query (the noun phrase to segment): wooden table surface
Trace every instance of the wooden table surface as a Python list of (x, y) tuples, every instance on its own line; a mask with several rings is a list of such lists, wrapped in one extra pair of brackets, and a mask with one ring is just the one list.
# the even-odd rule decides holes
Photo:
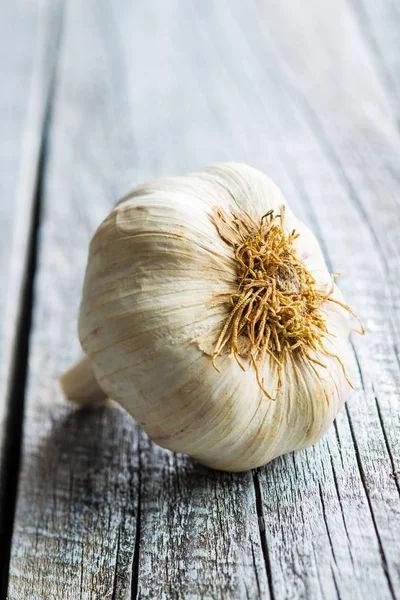
[[(1, 600), (178, 599), (291, 599), (400, 600), (400, 338), (400, 3), (395, 0), (43, 0), (4, 0), (0, 6), (0, 399)], [(342, 271), (341, 289), (366, 326), (366, 337), (352, 336), (355, 389), (328, 434), (313, 448), (287, 455), (254, 472), (235, 474), (215, 472), (152, 444), (130, 417), (113, 404), (96, 412), (73, 410), (62, 397), (56, 377), (79, 354), (76, 321), (89, 238), (117, 199), (134, 185), (157, 176), (179, 174), (206, 164), (226, 160), (242, 161), (266, 171), (282, 189), (294, 211), (309, 224), (318, 237), (331, 271)]]

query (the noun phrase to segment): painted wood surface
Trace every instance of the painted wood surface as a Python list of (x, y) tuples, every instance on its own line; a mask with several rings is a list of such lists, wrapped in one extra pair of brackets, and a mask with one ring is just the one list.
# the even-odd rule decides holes
[[(34, 43), (37, 32), (34, 20), (35, 10), (27, 10), (21, 15), (10, 5), (6, 5), (6, 19), (0, 21), (0, 50), (1, 70), (9, 85), (2, 85), (0, 99), (1, 128), (2, 136), (6, 143), (2, 142), (0, 158), (1, 180), (1, 191), (0, 216), (1, 222), (0, 255), (2, 279), (2, 292), (0, 296), (1, 326), (0, 331), (0, 345), (1, 385), (0, 419), (2, 435), (0, 437), (0, 456), (2, 458), (6, 409), (5, 397), (10, 375), (13, 340), (19, 307), (18, 302), (23, 276), (23, 266), (27, 249), (23, 247), (20, 252), (21, 236), (26, 238), (29, 231), (30, 221), (28, 214), (18, 241), (13, 243), (13, 237), (18, 235), (15, 231), (19, 224), (17, 217), (18, 177), (20, 170), (24, 131), (27, 114), (26, 105), (32, 73), (34, 69), (32, 55), (21, 41), (28, 32), (30, 44)], [(21, 209), (21, 213), (29, 213), (32, 208), (35, 184), (33, 180), (30, 186), (30, 201), (26, 210)], [(18, 35), (14, 42), (12, 38), (9, 23), (13, 23)], [(8, 47), (16, 54), (14, 60), (10, 61), (7, 54)]]
[[(106, 2), (70, 0), (66, 4), (43, 174), (38, 253), (21, 469), (11, 557), (8, 599), (198, 599), (243, 598), (400, 599), (399, 407), (400, 369), (398, 349), (400, 280), (399, 137), (393, 88), (389, 88), (364, 31), (358, 6), (372, 8), (370, 0), (312, 0), (305, 5), (294, 0), (197, 2), (151, 0)], [(235, 475), (213, 472), (180, 455), (175, 455), (152, 444), (127, 415), (112, 403), (98, 411), (77, 411), (68, 406), (57, 385), (57, 374), (78, 356), (76, 318), (89, 238), (115, 201), (136, 183), (161, 175), (176, 174), (222, 159), (245, 161), (267, 172), (283, 190), (295, 212), (314, 228), (332, 271), (343, 271), (341, 288), (366, 325), (366, 338), (353, 337), (355, 390), (329, 433), (312, 449), (288, 455), (253, 473)], [(390, 42), (386, 39), (384, 52), (390, 54)], [(398, 86), (396, 68), (390, 71)]]
[[(18, 461), (18, 448), (24, 392), (22, 382), (24, 377), (29, 329), (30, 299), (30, 284), (32, 267), (31, 252), (33, 244), (35, 221), (35, 210), (41, 149), (49, 87), (52, 75), (52, 59), (47, 52), (52, 46), (54, 35), (49, 33), (48, 27), (54, 20), (54, 7), (45, 2), (40, 4), (26, 0), (17, 0), (11, 3), (3, 3), (0, 9), (0, 70), (1, 74), (0, 95), (0, 272), (1, 279), (0, 306), (0, 544), (2, 557), (11, 532), (9, 520), (12, 515), (12, 498), (15, 493), (16, 478), (14, 474)], [(2, 573), (3, 559), (0, 569)]]
[(388, 95), (391, 99), (394, 113), (399, 116), (400, 87), (400, 39), (398, 33), (400, 25), (400, 15), (399, 6), (396, 0), (383, 0), (379, 3), (372, 0), (350, 0), (360, 31), (373, 59), (377, 73)]

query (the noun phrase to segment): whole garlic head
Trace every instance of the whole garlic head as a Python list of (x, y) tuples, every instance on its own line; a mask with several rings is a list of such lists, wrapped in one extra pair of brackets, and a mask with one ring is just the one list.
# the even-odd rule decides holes
[[(325, 264), (319, 245), (310, 230), (293, 215), (279, 189), (263, 173), (242, 164), (227, 163), (215, 165), (183, 177), (168, 178), (144, 184), (122, 199), (99, 228), (91, 241), (79, 321), (79, 336), (84, 351), (90, 359), (95, 377), (105, 394), (122, 405), (157, 444), (178, 452), (183, 452), (216, 469), (241, 471), (264, 465), (277, 456), (313, 445), (331, 425), (349, 390), (349, 312)], [(67, 394), (74, 397), (71, 372), (62, 382)]]

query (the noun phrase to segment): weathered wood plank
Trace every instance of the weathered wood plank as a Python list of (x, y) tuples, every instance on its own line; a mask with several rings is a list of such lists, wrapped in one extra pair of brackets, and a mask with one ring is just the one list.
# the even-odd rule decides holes
[[(128, 598), (130, 593), (136, 529), (138, 480), (137, 469), (137, 432), (127, 417), (115, 406), (93, 413), (74, 413), (63, 401), (57, 381), (60, 370), (78, 351), (76, 336), (76, 316), (84, 266), (82, 259), (92, 231), (110, 205), (109, 191), (100, 179), (107, 170), (108, 155), (101, 139), (109, 124), (106, 103), (112, 95), (108, 69), (103, 67), (102, 40), (90, 37), (91, 12), (86, 12), (78, 2), (67, 5), (48, 145), (48, 171), (44, 179), (40, 236), (39, 269), (36, 285), (36, 304), (30, 357), (23, 467), (15, 527), (8, 598), (74, 599), (79, 598)], [(84, 35), (79, 49), (74, 46), (75, 28), (82, 14), (86, 14), (80, 32)], [(87, 119), (86, 129), (82, 124)]]
[[(211, 472), (187, 459), (153, 447), (128, 417), (113, 405), (97, 413), (74, 413), (63, 400), (57, 385), (57, 374), (77, 355), (76, 318), (89, 236), (116, 199), (135, 181), (163, 173), (183, 171), (207, 159), (208, 148), (186, 159), (184, 153), (170, 151), (170, 122), (163, 123), (162, 113), (173, 108), (177, 121), (183, 105), (174, 106), (181, 79), (191, 67), (184, 61), (176, 79), (165, 77), (165, 62), (179, 59), (182, 45), (165, 36), (144, 66), (142, 53), (151, 49), (150, 30), (153, 10), (159, 13), (157, 21), (160, 26), (167, 10), (161, 3), (106, 3), (76, 1), (68, 3), (49, 145), (50, 153), (45, 177), (43, 220), (40, 230), (41, 248), (37, 281), (23, 458), (10, 573), (9, 598), (127, 598), (131, 595), (146, 598), (183, 598), (268, 597), (268, 583), (261, 547), (252, 475), (233, 476)], [(195, 105), (177, 132), (179, 144), (191, 144), (189, 125), (196, 111)], [(152, 87), (157, 78), (163, 87), (163, 105), (159, 103)], [(217, 126), (203, 108), (207, 131)], [(194, 84), (187, 102), (197, 102), (198, 87)], [(141, 74), (152, 63), (155, 75), (149, 80)], [(123, 31), (117, 30), (128, 19)]]
[(32, 231), (34, 227), (35, 200), (39, 169), (42, 140), (52, 72), (52, 57), (48, 50), (52, 47), (55, 30), (47, 28), (53, 21), (57, 7), (48, 3), (17, 0), (11, 3), (3, 3), (0, 9), (0, 69), (1, 73), (0, 94), (0, 240), (0, 425), (0, 512), (1, 580), (5, 574), (2, 569), (6, 566), (11, 533), (9, 520), (12, 515), (12, 504), (15, 494), (15, 479), (12, 474), (17, 467), (22, 416), (23, 382), (27, 338), (26, 307), (30, 277), (29, 268)]
[[(360, 373), (355, 379), (357, 394), (348, 404), (347, 412), (339, 416), (336, 429), (327, 436), (331, 457), (318, 479), (323, 484), (322, 509), (326, 511), (326, 498), (333, 494), (330, 510), (343, 510), (344, 522), (342, 526), (349, 534), (354, 560), (354, 550), (359, 550), (359, 572), (347, 573), (338, 566), (341, 577), (337, 577), (335, 556), (325, 563), (319, 542), (315, 563), (320, 574), (321, 592), (330, 595), (336, 585), (341, 598), (351, 594), (347, 583), (356, 580), (361, 597), (374, 593), (378, 597), (394, 597), (400, 588), (398, 547), (400, 506), (396, 476), (399, 463), (399, 366), (395, 335), (399, 324), (398, 285), (400, 214), (398, 208), (398, 173), (387, 167), (399, 153), (399, 146), (395, 122), (391, 115), (387, 98), (345, 5), (339, 2), (325, 4), (311, 3), (306, 14), (295, 2), (284, 2), (277, 5), (259, 3), (258, 19), (242, 13), (239, 28), (247, 32), (246, 38), (253, 53), (258, 56), (261, 64), (273, 54), (271, 77), (279, 78), (282, 87), (280, 111), (302, 120), (312, 139), (295, 156), (288, 143), (284, 157), (294, 183), (309, 207), (309, 216), (333, 263), (333, 270), (344, 264), (347, 274), (342, 286), (348, 297), (353, 297), (368, 328), (368, 343), (354, 339)], [(269, 489), (274, 478), (282, 473), (278, 462), (263, 472)], [(314, 538), (319, 529), (307, 509), (305, 522)], [(266, 514), (273, 520), (275, 502), (265, 493)], [(368, 532), (371, 537), (370, 552), (375, 546), (375, 558), (364, 550), (362, 540)], [(279, 550), (285, 532), (269, 537), (273, 549)], [(370, 578), (372, 571), (378, 576), (383, 586), (378, 586), (376, 577)], [(254, 21), (259, 25), (258, 36), (254, 31)], [(266, 48), (266, 29), (271, 41)], [(289, 504), (290, 515), (294, 517), (293, 504)], [(378, 552), (382, 560), (375, 563)], [(293, 459), (300, 462), (300, 454)], [(351, 476), (358, 468), (359, 474)]]
[(369, 48), (378, 74), (391, 99), (394, 113), (397, 117), (399, 113), (400, 87), (400, 42), (399, 38), (400, 14), (398, 3), (394, 0), (383, 0), (379, 2), (372, 0), (347, 0), (354, 11), (354, 15), (366, 44)]
[[(361, 119), (339, 107), (331, 131), (336, 128), (356, 140), (352, 146), (356, 148), (359, 139), (362, 155), (369, 153), (382, 125), (384, 134), (370, 162), (391, 192), (393, 226), (387, 230), (382, 224), (378, 234), (371, 233), (371, 226), (355, 210), (351, 191), (337, 175), (337, 165), (310, 123), (290, 81), (272, 43), (267, 43), (266, 33), (270, 30), (279, 41), (292, 40), (293, 48), (287, 55), (305, 68), (297, 77), (309, 87), (307, 68), (314, 65), (308, 54), (302, 56), (303, 39), (287, 35), (287, 22), (291, 23), (299, 36), (304, 22), (284, 11), (284, 6), (273, 6), (281, 21), (272, 21), (272, 6), (261, 17), (250, 12), (248, 3), (235, 17), (236, 23), (227, 20), (231, 12), (220, 10), (220, 26), (213, 29), (204, 21), (205, 38), (211, 43), (218, 38), (218, 54), (225, 72), (232, 82), (242, 80), (242, 88), (229, 90), (229, 110), (237, 113), (236, 120), (240, 123), (246, 110), (243, 100), (235, 110), (245, 86), (266, 106), (267, 116), (254, 108), (260, 102), (253, 97), (251, 104), (257, 128), (262, 121), (266, 137), (264, 155), (273, 173), (292, 201), (298, 199), (299, 209), (318, 234), (335, 271), (346, 268), (348, 275), (341, 284), (375, 335), (374, 345), (355, 339), (355, 347), (362, 356), (371, 384), (376, 377), (381, 390), (391, 385), (383, 405), (388, 424), (384, 431), (369, 387), (364, 391), (354, 375), (359, 396), (357, 404), (351, 403), (351, 428), (344, 412), (339, 419), (340, 428), (330, 433), (330, 444), (313, 463), (316, 474), (314, 485), (310, 479), (310, 467), (303, 460), (295, 475), (284, 468), (290, 458), (280, 460), (265, 469), (261, 476), (266, 516), (271, 526), (267, 531), (267, 541), (272, 549), (273, 586), (289, 597), (304, 593), (310, 597), (329, 596), (338, 588), (341, 597), (374, 593), (378, 597), (391, 597), (397, 582), (398, 553), (396, 549), (397, 521), (399, 506), (392, 464), (393, 452), (398, 435), (398, 366), (392, 330), (395, 310), (374, 236), (383, 239), (389, 232), (396, 248), (397, 215), (393, 202), (398, 185), (380, 163), (382, 146), (393, 156), (398, 151), (392, 125), (379, 121), (376, 133), (369, 123), (368, 114)], [(371, 67), (360, 84), (360, 90), (350, 90), (359, 101), (354, 108), (356, 113), (361, 102), (388, 105)], [(344, 21), (346, 38), (356, 41), (355, 55), (364, 47), (348, 27), (341, 12), (332, 14), (338, 7), (332, 4), (324, 28), (313, 20), (304, 34), (306, 40), (312, 39), (312, 30), (326, 32)], [(290, 492), (289, 499), (276, 500), (271, 492), (276, 476)], [(338, 86), (338, 95), (345, 93), (351, 77), (349, 72)], [(320, 51), (315, 40), (309, 51), (318, 59)], [(307, 507), (302, 511), (302, 487), (307, 490)], [(207, 65), (210, 79), (215, 68), (210, 55)], [(312, 6), (314, 18), (321, 18), (322, 8)], [(356, 155), (347, 159), (351, 169), (357, 168)], [(229, 31), (224, 44), (216, 29)], [(388, 561), (394, 582), (389, 582), (386, 573)], [(281, 501), (284, 518), (275, 519)], [(235, 55), (231, 59), (231, 39), (235, 39)], [(333, 39), (327, 38), (330, 50), (336, 47)], [(298, 548), (292, 556), (287, 551), (288, 546)], [(313, 546), (314, 535), (318, 537), (317, 551)], [(339, 63), (346, 59), (336, 50)], [(341, 71), (336, 64), (335, 83)], [(255, 23), (259, 25), (260, 33), (255, 36)], [(390, 437), (392, 451), (386, 449)], [(327, 107), (322, 105), (321, 112), (327, 114)], [(370, 94), (364, 99), (364, 86)], [(296, 488), (290, 481), (300, 480)], [(248, 132), (253, 124), (247, 119)], [(353, 264), (349, 265), (348, 256), (352, 256)], [(357, 73), (356, 61), (351, 69)], [(294, 526), (305, 521), (304, 527)], [(316, 79), (313, 88), (321, 84)], [(337, 464), (331, 467), (334, 456)], [(339, 453), (346, 451), (344, 459)], [(335, 562), (339, 554), (339, 567)]]
[[(0, 312), (2, 316), (0, 331), (0, 390), (0, 461), (3, 453), (4, 425), (6, 410), (5, 396), (10, 374), (13, 340), (19, 308), (18, 303), (23, 277), (24, 263), (26, 259), (26, 248), (21, 240), (28, 237), (35, 189), (35, 179), (30, 181), (27, 207), (22, 206), (19, 215), (18, 206), (18, 178), (22, 157), (22, 151), (26, 118), (26, 99), (29, 95), (33, 66), (32, 52), (20, 42), (26, 35), (29, 46), (34, 45), (37, 33), (36, 12), (34, 5), (22, 2), (26, 10), (17, 11), (17, 6), (8, 4), (3, 8), (6, 13), (0, 21), (0, 56), (3, 79), (0, 97), (0, 106), (2, 141), (0, 154), (1, 186), (0, 221), (1, 225), (0, 248), (0, 271), (2, 275), (2, 292), (0, 296)], [(41, 127), (36, 114), (30, 126), (37, 129), (39, 138), (41, 134)], [(38, 160), (38, 151), (33, 161)], [(13, 244), (13, 235), (18, 238)], [(9, 52), (13, 55), (13, 59), (9, 59)]]
[[(394, 334), (399, 325), (399, 307), (396, 301), (398, 258), (397, 172), (392, 167), (400, 146), (386, 95), (347, 6), (342, 2), (311, 3), (279, 2), (169, 2), (155, 1), (100, 3), (90, 0), (83, 5), (76, 0), (68, 4), (67, 21), (52, 130), (43, 222), (23, 461), (11, 570), (9, 599), (126, 597), (155, 598), (343, 598), (397, 598), (399, 586), (399, 497), (397, 485), (399, 373)], [(354, 374), (355, 391), (331, 432), (312, 449), (279, 459), (252, 476), (211, 473), (188, 459), (154, 447), (117, 408), (111, 406), (98, 413), (75, 413), (65, 406), (55, 383), (56, 374), (78, 352), (74, 326), (84, 265), (82, 258), (91, 232), (114, 201), (130, 184), (158, 175), (183, 172), (200, 164), (226, 159), (243, 160), (268, 172), (285, 192), (295, 211), (310, 223), (320, 239), (333, 270), (344, 270), (342, 289), (367, 326), (369, 338), (352, 340), (360, 370)]]
[(175, 455), (154, 445), (142, 433), (141, 468), (141, 524), (137, 597), (142, 599), (163, 598), (270, 598), (263, 557), (260, 546), (258, 515), (255, 507), (253, 486), (249, 474), (229, 474), (210, 470), (181, 455)]

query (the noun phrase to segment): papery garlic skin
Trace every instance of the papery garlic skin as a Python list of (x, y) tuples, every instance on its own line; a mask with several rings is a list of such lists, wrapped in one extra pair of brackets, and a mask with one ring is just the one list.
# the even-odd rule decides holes
[[(121, 404), (157, 444), (175, 451), (183, 452), (216, 469), (242, 471), (260, 466), (285, 453), (310, 446), (328, 429), (350, 390), (342, 368), (335, 358), (321, 354), (319, 358), (328, 368), (312, 364), (300, 355), (285, 363), (281, 386), (274, 400), (268, 400), (258, 385), (251, 364), (244, 373), (231, 355), (218, 357), (219, 374), (213, 367), (211, 359), (212, 347), (229, 313), (229, 305), (215, 300), (235, 293), (237, 286), (236, 264), (232, 251), (220, 236), (211, 219), (213, 207), (219, 206), (229, 210), (235, 204), (257, 221), (272, 208), (277, 211), (285, 204), (285, 228), (289, 231), (295, 229), (301, 234), (295, 242), (296, 252), (321, 288), (329, 290), (332, 281), (316, 239), (306, 226), (293, 215), (279, 189), (262, 173), (246, 165), (228, 163), (212, 166), (184, 177), (163, 179), (140, 186), (118, 204), (98, 229), (91, 243), (79, 321), (79, 334), (82, 347), (91, 360), (96, 379), (108, 396)], [(326, 300), (321, 308), (330, 334), (324, 340), (325, 349), (340, 358), (348, 373), (351, 363), (347, 339), (350, 329), (348, 312), (338, 304)], [(276, 386), (276, 372), (270, 358), (263, 365), (264, 386), (272, 391)], [(332, 298), (343, 301), (336, 285)]]

